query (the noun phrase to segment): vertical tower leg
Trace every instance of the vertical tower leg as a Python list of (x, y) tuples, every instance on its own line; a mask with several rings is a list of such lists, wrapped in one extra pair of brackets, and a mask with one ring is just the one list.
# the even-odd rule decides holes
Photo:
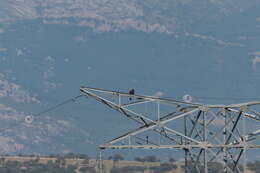
[[(188, 150), (185, 148), (185, 173), (188, 173)], [(184, 133), (186, 137), (187, 135), (187, 116), (184, 116)], [(187, 144), (187, 139), (186, 138), (184, 140), (185, 146), (186, 148)]]
[(102, 154), (102, 150), (100, 150), (99, 155), (99, 173), (103, 173), (103, 165)]
[[(227, 114), (225, 109), (224, 112), (224, 123), (225, 121), (224, 127), (225, 125), (223, 132), (223, 138), (225, 142), (227, 139), (227, 125), (228, 123), (227, 118)], [(224, 166), (224, 173), (228, 173), (227, 170), (228, 170), (227, 167), (227, 163), (228, 165), (227, 160), (228, 160), (227, 158), (228, 156), (227, 151), (227, 147), (224, 147), (223, 150), (224, 154), (223, 152), (223, 160), (225, 165)]]
[[(207, 142), (207, 125), (206, 114), (208, 113), (204, 112), (203, 113), (203, 137), (204, 143), (206, 146)], [(208, 164), (207, 153), (207, 149), (205, 146), (204, 151), (204, 173), (208, 173)]]
[[(243, 148), (244, 150), (243, 155), (244, 153), (243, 158), (243, 173), (246, 173), (247, 171), (247, 150), (246, 141), (245, 137), (242, 138), (244, 139), (242, 139), (244, 142), (244, 148)], [(243, 125), (243, 136), (247, 136), (246, 135), (246, 126), (245, 117), (243, 117), (243, 123), (242, 121)]]

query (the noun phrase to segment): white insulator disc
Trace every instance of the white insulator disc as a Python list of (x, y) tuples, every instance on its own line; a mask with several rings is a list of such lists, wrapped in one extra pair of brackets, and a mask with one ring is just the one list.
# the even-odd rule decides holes
[(25, 123), (30, 124), (33, 122), (33, 116), (28, 115), (28, 116), (25, 117)]
[(192, 96), (191, 96), (187, 94), (183, 96), (183, 101), (188, 102), (188, 103), (192, 102), (193, 99)]

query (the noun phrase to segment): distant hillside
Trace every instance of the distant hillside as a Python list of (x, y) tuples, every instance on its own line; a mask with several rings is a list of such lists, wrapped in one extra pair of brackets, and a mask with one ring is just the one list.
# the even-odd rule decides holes
[(172, 32), (178, 30), (186, 30), (192, 25), (197, 24), (202, 21), (216, 21), (221, 20), (225, 17), (245, 11), (259, 4), (258, 0), (245, 1), (241, 0), (199, 0), (195, 1), (189, 0), (167, 0), (162, 2), (157, 0), (132, 1), (126, 0), (63, 0), (59, 1), (45, 0), (25, 0), (21, 1), (15, 0), (8, 0), (0, 2), (0, 21), (6, 22), (31, 19), (44, 19), (45, 23), (74, 24), (91, 28), (98, 32), (119, 31), (133, 29), (148, 32), (156, 31), (161, 32)]
[[(79, 87), (83, 85), (125, 91), (135, 87), (138, 94), (153, 95), (159, 91), (163, 96), (180, 99), (187, 93), (193, 96), (195, 102), (214, 103), (229, 103), (249, 101), (250, 99), (239, 100), (231, 98), (260, 98), (259, 85), (260, 39), (259, 34), (260, 8), (259, 1), (229, 0), (216, 1), (210, 0), (173, 0), (161, 1), (153, 0), (145, 1), (114, 0), (110, 1), (98, 0), (68, 0), (64, 1), (36, 0), (8, 0), (0, 2), (0, 124), (1, 128), (0, 147), (1, 153), (23, 154), (27, 153), (66, 153), (70, 151), (88, 153), (95, 157), (98, 145), (131, 129), (135, 128), (135, 124), (131, 124), (121, 117), (90, 100), (82, 98), (63, 107), (34, 118), (32, 123), (25, 123), (26, 116), (32, 116), (50, 107), (79, 94)], [(226, 97), (232, 99), (204, 99), (211, 96)], [(14, 129), (2, 130), (14, 125)], [(256, 159), (253, 153), (251, 159)]]

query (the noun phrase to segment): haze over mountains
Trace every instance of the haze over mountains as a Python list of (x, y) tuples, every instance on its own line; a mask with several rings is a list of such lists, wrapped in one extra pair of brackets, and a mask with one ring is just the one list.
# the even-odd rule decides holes
[[(131, 88), (135, 88), (139, 94), (154, 94), (159, 91), (166, 97), (180, 98), (187, 93), (193, 96), (196, 102), (217, 103), (241, 102), (251, 100), (207, 100), (201, 98), (210, 96), (227, 97), (249, 97), (259, 98), (260, 30), (260, 2), (256, 0), (247, 1), (241, 0), (167, 0), (163, 1), (155, 0), (55, 0), (0, 0), (0, 111), (1, 127), (5, 128), (12, 124), (16, 124), (23, 120), (25, 116), (37, 113), (65, 99), (79, 94), (79, 85), (86, 85), (103, 88), (127, 91)], [(20, 125), (3, 133), (0, 139), (0, 151), (6, 153), (59, 153), (71, 151), (78, 152), (93, 153), (96, 145), (121, 134), (132, 125), (101, 106), (83, 98), (76, 102), (37, 118), (32, 124), (20, 123)]]

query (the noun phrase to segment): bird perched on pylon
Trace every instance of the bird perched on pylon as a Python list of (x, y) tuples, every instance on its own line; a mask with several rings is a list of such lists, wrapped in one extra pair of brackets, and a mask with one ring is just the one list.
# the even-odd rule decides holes
[[(135, 89), (131, 89), (129, 92), (130, 95), (135, 95)], [(132, 97), (130, 97), (129, 100), (132, 100)]]

